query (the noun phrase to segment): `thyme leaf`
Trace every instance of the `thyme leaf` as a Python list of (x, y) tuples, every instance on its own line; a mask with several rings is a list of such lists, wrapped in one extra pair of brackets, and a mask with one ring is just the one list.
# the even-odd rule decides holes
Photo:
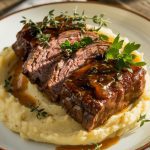
[(140, 115), (140, 117), (138, 121), (136, 122), (140, 122), (140, 127), (144, 125), (146, 122), (150, 122), (150, 120), (146, 119), (146, 114), (142, 115)]
[(32, 106), (30, 111), (33, 112), (37, 113), (36, 114), (36, 116), (38, 119), (42, 119), (48, 117), (49, 115), (45, 110), (44, 108), (40, 108), (40, 106), (35, 106), (37, 107)]
[(37, 23), (33, 22), (31, 19), (27, 19), (27, 18), (23, 16), (23, 20), (19, 21), (23, 24), (26, 25), (31, 29), (34, 34), (35, 32), (35, 36), (42, 46), (43, 44), (44, 48), (45, 46), (49, 46), (49, 42), (51, 35), (50, 33), (44, 33), (45, 29), (50, 28), (55, 28), (58, 30), (70, 29), (79, 29), (84, 32), (86, 29), (86, 22), (87, 20), (91, 20), (96, 24), (98, 25), (97, 31), (101, 29), (102, 26), (107, 26), (108, 20), (104, 19), (104, 15), (103, 14), (92, 16), (94, 17), (87, 17), (84, 12), (84, 10), (81, 14), (77, 12), (77, 9), (74, 10), (73, 15), (68, 15), (68, 12), (61, 13), (60, 15), (56, 16), (54, 15), (54, 11), (56, 10), (52, 9), (54, 10), (50, 10), (47, 16), (46, 15), (42, 21), (43, 22)]
[(12, 87), (11, 82), (12, 76), (9, 76), (7, 80), (6, 78), (4, 82), (4, 87), (8, 92), (12, 92)]

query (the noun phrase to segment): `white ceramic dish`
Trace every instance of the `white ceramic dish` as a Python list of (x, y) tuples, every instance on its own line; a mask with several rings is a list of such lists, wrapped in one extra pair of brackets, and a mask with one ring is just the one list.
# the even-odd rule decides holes
[[(78, 11), (80, 12), (85, 9), (86, 14), (90, 16), (97, 14), (104, 13), (107, 18), (110, 18), (111, 22), (112, 22), (109, 27), (116, 33), (120, 33), (121, 35), (129, 38), (129, 39), (141, 44), (141, 50), (144, 54), (147, 62), (149, 62), (148, 58), (150, 58), (150, 21), (143, 18), (130, 12), (117, 8), (109, 6), (101, 5), (97, 3), (75, 3), (62, 3), (50, 4), (39, 6), (21, 11), (13, 14), (1, 20), (0, 21), (0, 51), (5, 47), (11, 45), (15, 41), (16, 37), (16, 33), (21, 29), (22, 25), (19, 23), (23, 16), (30, 18), (35, 21), (39, 21), (47, 14), (50, 9), (55, 9), (57, 13), (67, 10), (68, 12), (72, 12), (75, 7), (78, 7)], [(8, 129), (0, 122), (0, 146), (8, 149), (9, 150), (51, 150), (55, 149), (55, 146), (48, 144), (37, 143), (32, 141), (28, 141), (23, 139), (18, 135), (12, 132)], [(150, 123), (147, 123), (142, 127), (135, 131), (135, 133), (122, 137), (119, 143), (109, 148), (109, 150), (134, 150), (139, 147), (143, 145), (148, 141), (150, 141)]]

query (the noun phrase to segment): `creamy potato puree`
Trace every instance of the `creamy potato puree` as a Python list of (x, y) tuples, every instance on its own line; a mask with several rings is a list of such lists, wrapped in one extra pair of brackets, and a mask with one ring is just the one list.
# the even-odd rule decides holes
[(26, 93), (34, 97), (36, 105), (40, 107), (40, 108), (44, 108), (46, 112), (48, 112), (49, 116), (42, 119), (38, 119), (35, 112), (31, 112), (31, 109), (19, 103), (18, 99), (13, 96), (12, 94), (8, 93), (4, 87), (4, 81), (9, 75), (13, 67), (12, 66), (16, 63), (17, 57), (16, 59), (15, 54), (11, 48), (6, 48), (0, 55), (0, 120), (10, 129), (20, 134), (20, 136), (26, 139), (31, 139), (35, 141), (58, 144), (63, 145), (81, 145), (96, 143), (100, 142), (108, 137), (116, 136), (121, 135), (138, 125), (137, 121), (141, 114), (145, 114), (145, 113), (149, 114), (148, 110), (150, 110), (150, 87), (149, 89), (150, 84), (149, 77), (147, 73), (146, 79), (147, 81), (145, 91), (142, 97), (134, 104), (129, 106), (128, 108), (121, 112), (112, 116), (104, 125), (97, 128), (89, 132), (83, 129), (80, 124), (79, 124), (70, 117), (61, 106), (59, 106), (48, 101), (46, 97), (37, 89), (36, 85), (32, 85), (29, 81), (27, 86)]

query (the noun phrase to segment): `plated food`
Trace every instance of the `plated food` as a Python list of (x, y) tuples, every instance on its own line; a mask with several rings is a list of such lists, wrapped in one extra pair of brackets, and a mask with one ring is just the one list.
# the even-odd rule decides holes
[[(149, 96), (147, 91), (149, 90), (149, 77), (146, 70), (142, 55), (136, 51), (141, 45), (133, 43), (129, 43), (127, 39), (122, 38), (118, 35), (113, 34), (111, 30), (102, 26), (107, 26), (102, 14), (101, 16), (87, 17), (84, 13), (80, 15), (76, 12), (71, 17), (65, 13), (55, 17), (53, 9), (41, 22), (36, 23), (25, 18), (21, 21), (25, 25), (17, 35), (17, 41), (13, 44), (12, 48), (5, 48), (0, 57), (0, 69), (2, 73), (0, 93), (1, 98), (0, 103), (1, 119), (8, 127), (14, 131), (19, 132), (22, 137), (37, 141), (65, 145), (84, 145), (98, 143), (106, 139), (122, 135), (138, 125), (141, 120), (143, 124), (150, 107), (148, 102)], [(87, 26), (86, 20), (91, 18), (99, 27)]]

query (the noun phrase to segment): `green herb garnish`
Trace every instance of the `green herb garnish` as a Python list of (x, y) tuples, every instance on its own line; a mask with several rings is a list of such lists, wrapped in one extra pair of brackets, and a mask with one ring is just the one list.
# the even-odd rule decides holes
[(124, 68), (125, 68), (130, 71), (132, 72), (131, 66), (143, 66), (147, 63), (143, 62), (134, 62), (134, 60), (136, 57), (136, 55), (132, 54), (132, 52), (139, 49), (140, 45), (141, 44), (135, 44), (135, 42), (131, 43), (129, 43), (125, 46), (123, 51), (121, 53), (120, 50), (122, 48), (124, 41), (125, 40), (120, 40), (120, 35), (118, 34), (116, 38), (115, 37), (114, 41), (106, 53), (106, 61), (111, 60), (115, 60), (116, 62), (116, 69), (120, 71), (121, 70)]
[(72, 44), (71, 45), (70, 41), (67, 40), (63, 43), (61, 45), (62, 50), (64, 51), (67, 56), (69, 56), (80, 48), (82, 48), (88, 45), (93, 43), (93, 42), (92, 38), (88, 37), (83, 37), (85, 38), (81, 39), (81, 41), (77, 42), (79, 41), (77, 41)]
[(39, 119), (42, 119), (48, 117), (49, 115), (45, 110), (44, 108), (39, 108), (39, 106), (33, 107), (32, 105), (31, 110), (31, 112), (35, 112), (36, 113), (36, 117)]
[(99, 38), (100, 40), (104, 41), (108, 41), (109, 37), (107, 35), (101, 34), (100, 33)]
[(88, 20), (92, 20), (95, 24), (99, 25), (98, 26), (96, 30), (96, 31), (100, 30), (102, 26), (107, 26), (108, 21), (105, 18), (104, 20), (104, 15), (96, 15), (92, 17), (88, 17), (84, 14), (84, 10), (81, 14), (77, 13), (77, 9), (76, 8), (73, 14), (74, 15), (68, 15), (68, 12), (61, 13), (59, 16), (55, 16), (54, 14), (54, 10), (49, 11), (48, 15), (44, 17), (43, 21), (38, 23), (33, 22), (31, 19), (28, 19), (25, 17), (24, 16), (22, 21), (19, 21), (25, 25), (29, 25), (28, 26), (35, 35), (35, 36), (42, 46), (43, 44), (44, 48), (45, 46), (49, 46), (49, 42), (51, 35), (50, 33), (44, 33), (45, 29), (51, 28), (55, 28), (59, 31), (60, 30), (64, 30), (65, 27), (65, 30), (72, 29), (79, 29), (82, 31), (88, 30), (86, 28), (86, 21)]
[(140, 127), (144, 125), (144, 123), (149, 122), (150, 122), (150, 120), (146, 119), (146, 114), (142, 115), (140, 115), (140, 117), (138, 121), (136, 122), (141, 122), (140, 125)]
[[(30, 19), (28, 19), (25, 17), (22, 18), (24, 19), (20, 22), (24, 24), (24, 25), (28, 25), (32, 31), (33, 32), (36, 34), (36, 38), (37, 38), (41, 45), (43, 45), (43, 47), (45, 47), (49, 45), (49, 43), (48, 43), (50, 38), (50, 34), (44, 34), (43, 31), (44, 27), (45, 28), (47, 24), (43, 23), (43, 24), (38, 23), (40, 24), (34, 22)], [(45, 24), (45, 26), (42, 25)]]
[(104, 19), (104, 14), (99, 14), (101, 15), (97, 15), (93, 16), (92, 20), (94, 20), (92, 21), (100, 26), (95, 30), (98, 31), (102, 28), (101, 27), (105, 26), (103, 27), (107, 27), (107, 24), (110, 22), (106, 19)]
[(7, 78), (4, 82), (4, 87), (8, 92), (12, 92), (12, 87), (11, 82), (12, 76), (9, 76), (8, 79)]

